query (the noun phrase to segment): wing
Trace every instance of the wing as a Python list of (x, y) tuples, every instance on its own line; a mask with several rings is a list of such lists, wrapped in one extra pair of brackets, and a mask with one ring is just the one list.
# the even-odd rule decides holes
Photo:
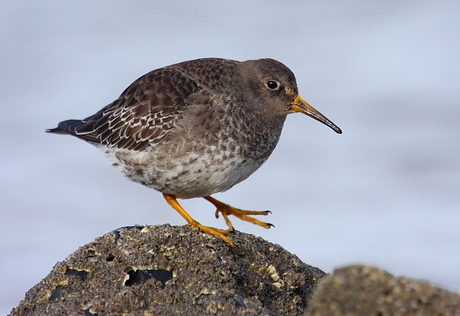
[(173, 67), (167, 67), (150, 72), (133, 82), (120, 96), (117, 100), (102, 109), (95, 114), (82, 120), (70, 120), (59, 123), (57, 128), (47, 132), (70, 134), (90, 142), (123, 149), (139, 150), (149, 145), (163, 141), (182, 117), (182, 113), (186, 110), (191, 100), (199, 99), (204, 102), (206, 98), (212, 99), (212, 95), (202, 88), (192, 77)]

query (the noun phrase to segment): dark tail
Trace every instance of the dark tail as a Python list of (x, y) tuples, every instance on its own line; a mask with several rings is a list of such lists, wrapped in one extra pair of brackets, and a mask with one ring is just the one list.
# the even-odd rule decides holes
[(94, 125), (95, 121), (86, 122), (88, 121), (84, 120), (68, 120), (60, 122), (56, 128), (46, 130), (47, 133), (59, 134), (64, 135), (71, 135), (86, 141), (94, 143), (99, 143), (100, 141), (97, 134), (94, 130)]
[(78, 126), (82, 125), (83, 122), (80, 120), (65, 120), (67, 121), (60, 122), (56, 128), (50, 129), (45, 130), (45, 132), (49, 133), (65, 135), (70, 135), (77, 136), (75, 131)]
[(117, 104), (118, 100), (116, 100), (100, 110), (96, 113), (82, 120), (77, 120), (73, 119), (60, 122), (56, 128), (46, 130), (47, 133), (59, 134), (64, 135), (71, 135), (79, 138), (86, 141), (96, 143), (100, 143), (100, 138), (99, 138), (97, 128), (98, 121), (103, 117), (105, 112)]

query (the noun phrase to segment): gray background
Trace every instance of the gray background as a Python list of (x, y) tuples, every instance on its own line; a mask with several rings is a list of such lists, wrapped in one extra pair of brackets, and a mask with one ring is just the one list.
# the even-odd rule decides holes
[[(182, 218), (166, 204), (160, 193), (123, 179), (94, 147), (73, 138), (45, 134), (44, 129), (54, 127), (61, 120), (88, 116), (113, 100), (136, 78), (151, 70), (180, 61), (203, 57), (222, 57), (241, 60), (268, 57), (282, 61), (296, 73), (301, 96), (341, 127), (345, 134), (340, 135), (311, 119), (299, 114), (288, 117), (279, 145), (270, 159), (257, 173), (228, 192), (214, 196), (234, 206), (249, 209), (270, 209), (274, 213), (267, 219), (277, 227), (267, 230), (234, 220), (237, 229), (258, 235), (295, 253), (305, 262), (329, 272), (336, 267), (354, 263), (374, 264), (395, 274), (429, 281), (453, 291), (460, 291), (460, 139), (459, 108), (460, 5), (459, 1), (297, 1), (98, 1), (1, 1), (0, 8), (1, 170), (0, 195), (1, 207), (0, 314), (5, 314), (23, 298), (24, 293), (46, 275), (57, 261), (61, 261), (78, 247), (118, 227), (136, 224), (185, 224)], [(189, 212), (204, 224), (226, 228), (222, 220), (214, 220), (212, 206), (201, 198), (182, 202)]]

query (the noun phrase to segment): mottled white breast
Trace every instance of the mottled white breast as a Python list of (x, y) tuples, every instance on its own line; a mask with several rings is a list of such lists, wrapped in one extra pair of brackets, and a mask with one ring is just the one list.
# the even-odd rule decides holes
[[(99, 144), (98, 148), (104, 152), (109, 163), (116, 167), (121, 173), (133, 181), (138, 182), (161, 192), (175, 195), (179, 198), (186, 198), (201, 197), (228, 190), (236, 184), (246, 179), (264, 163), (266, 159), (256, 161), (250, 158), (237, 157), (234, 152), (211, 151), (201, 155), (191, 152), (187, 153), (186, 157), (175, 154), (174, 148), (170, 148), (169, 153), (163, 146), (161, 154), (153, 149), (149, 151), (135, 151), (103, 147)], [(165, 159), (165, 155), (170, 156)]]

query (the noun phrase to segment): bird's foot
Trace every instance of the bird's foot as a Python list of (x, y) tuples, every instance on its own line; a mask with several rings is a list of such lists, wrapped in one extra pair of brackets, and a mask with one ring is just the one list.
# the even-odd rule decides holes
[(234, 228), (231, 222), (228, 218), (228, 215), (232, 215), (235, 216), (241, 220), (249, 222), (267, 229), (275, 226), (270, 223), (263, 222), (251, 216), (254, 215), (263, 215), (265, 216), (271, 213), (270, 211), (251, 211), (235, 208), (231, 206), (213, 198), (211, 196), (203, 197), (217, 207), (216, 208), (215, 215), (217, 219), (221, 213), (231, 232)]
[(187, 222), (191, 228), (197, 229), (204, 233), (220, 238), (222, 240), (232, 247), (235, 247), (235, 245), (228, 236), (226, 235), (230, 233), (230, 230), (223, 230), (211, 227), (205, 226), (201, 224), (192, 218), (178, 202), (175, 196), (170, 194), (163, 194), (164, 197), (168, 204), (174, 208)]
[(228, 230), (224, 230), (212, 227), (206, 226), (203, 225), (196, 221), (193, 222), (189, 224), (191, 228), (195, 228), (201, 231), (202, 232), (221, 239), (222, 240), (232, 247), (235, 247), (235, 245), (227, 235), (231, 232)]

